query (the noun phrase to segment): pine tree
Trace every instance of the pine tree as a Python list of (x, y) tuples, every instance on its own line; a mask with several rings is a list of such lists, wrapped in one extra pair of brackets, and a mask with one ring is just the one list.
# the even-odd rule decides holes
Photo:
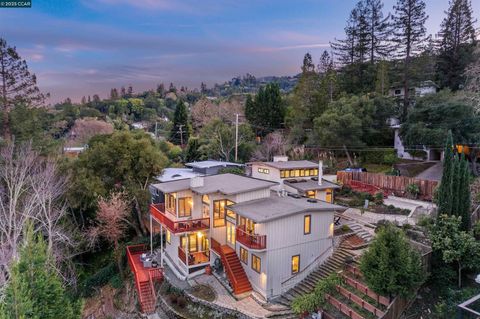
[(440, 186), (439, 186), (437, 195), (438, 201), (437, 205), (438, 207), (438, 215), (445, 214), (451, 214), (452, 208), (451, 196), (452, 194), (452, 179), (454, 160), (453, 146), (453, 141), (452, 132), (449, 130), (444, 150), (443, 171)]
[(470, 229), (471, 225), (470, 220), (471, 200), (470, 181), (470, 170), (467, 159), (462, 159), (462, 165), (460, 170), (462, 175), (461, 184), (461, 189), (460, 194), (459, 205), (460, 213), (462, 217), (462, 229), (466, 230)]
[(347, 21), (347, 25), (344, 29), (345, 33), (345, 39), (336, 40), (330, 44), (335, 53), (338, 59), (343, 66), (353, 64), (356, 60), (356, 50), (358, 39), (358, 27), (359, 21), (357, 8), (354, 8), (351, 12)]
[(52, 266), (53, 261), (47, 249), (47, 246), (41, 235), (34, 235), (33, 226), (31, 223), (27, 228), (25, 234), (25, 241), (23, 246), (20, 250), (19, 259), (13, 262), (11, 276), (8, 282), (5, 293), (5, 298), (2, 305), (0, 306), (0, 310), (6, 318), (13, 318), (20, 319), (24, 318), (41, 319), (54, 319), (59, 318), (72, 319), (81, 317), (81, 307), (80, 303), (71, 301), (67, 295), (58, 276)]
[(280, 128), (283, 123), (285, 112), (285, 107), (282, 100), (279, 86), (275, 83), (268, 83), (265, 87), (261, 87), (258, 92), (253, 101), (247, 97), (245, 108), (245, 115), (250, 124), (254, 127), (259, 136), (264, 136), (276, 129)]
[(5, 139), (10, 139), (9, 111), (17, 104), (24, 104), (28, 106), (40, 106), (50, 94), (42, 94), (37, 86), (36, 75), (29, 72), (26, 61), (22, 60), (15, 47), (10, 47), (4, 39), (0, 37), (0, 105), (2, 109), (3, 125), (3, 130), (2, 134)]
[(447, 14), (441, 25), (441, 30), (439, 34), (441, 38), (440, 45), (440, 53), (437, 65), (437, 77), (442, 87), (447, 87), (453, 90), (457, 90), (461, 88), (465, 81), (464, 74), (466, 66), (471, 62), (476, 39), (474, 23), (477, 21), (472, 18), (472, 13), (471, 2), (468, 0), (452, 0), (450, 4)]
[(84, 95), (81, 100), (81, 104), (84, 105), (87, 103), (86, 97)]
[(376, 66), (377, 71), (376, 74), (376, 78), (375, 89), (376, 93), (380, 94), (380, 95), (384, 96), (388, 94), (389, 86), (390, 86), (389, 77), (389, 64), (388, 62), (383, 60), (384, 61), (379, 61)]
[(110, 98), (111, 100), (115, 100), (118, 99), (118, 92), (116, 88), (112, 88), (110, 94)]
[(189, 135), (189, 128), (187, 108), (183, 102), (184, 101), (178, 100), (175, 110), (173, 120), (173, 126), (171, 131), (169, 140), (173, 143), (178, 145), (182, 145), (188, 141)]
[(366, 0), (365, 5), (365, 18), (368, 25), (368, 35), (370, 55), (370, 63), (372, 64), (381, 59), (387, 57), (391, 50), (388, 43), (389, 21), (390, 16), (384, 17), (383, 14), (383, 2), (380, 0)]
[(162, 98), (165, 93), (165, 87), (163, 83), (160, 83), (157, 87), (157, 92)]
[(324, 95), (328, 97), (328, 101), (332, 102), (334, 98), (336, 92), (337, 80), (337, 74), (334, 63), (333, 58), (327, 51), (324, 51), (320, 59), (320, 62), (317, 69), (320, 74), (321, 82), (321, 90)]
[(392, 25), (393, 29), (393, 36), (391, 40), (396, 44), (396, 48), (400, 58), (403, 60), (403, 68), (402, 72), (404, 92), (403, 111), (403, 117), (406, 116), (410, 102), (410, 94), (409, 89), (411, 85), (412, 71), (411, 63), (414, 56), (421, 52), (422, 47), (427, 39), (426, 34), (425, 22), (428, 17), (425, 11), (426, 6), (424, 0), (397, 0), (397, 3), (394, 7), (395, 12)]
[(451, 215), (461, 215), (461, 211), (459, 209), (459, 205), (460, 195), (462, 190), (461, 185), (463, 174), (461, 171), (462, 165), (459, 156), (454, 156), (452, 168), (452, 178), (451, 193), (449, 196), (449, 200), (451, 203)]

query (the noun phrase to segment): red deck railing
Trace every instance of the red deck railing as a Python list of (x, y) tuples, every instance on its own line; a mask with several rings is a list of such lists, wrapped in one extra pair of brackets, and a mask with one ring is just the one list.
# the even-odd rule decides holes
[(155, 311), (156, 295), (154, 287), (154, 282), (163, 280), (163, 268), (144, 268), (139, 257), (142, 253), (147, 252), (147, 246), (144, 244), (137, 245), (127, 246), (127, 257), (129, 265), (134, 275), (135, 283), (139, 301), (143, 313), (152, 313)]
[(177, 233), (195, 231), (204, 230), (210, 228), (210, 218), (192, 219), (179, 221), (175, 221), (170, 218), (174, 216), (169, 216), (169, 213), (166, 212), (164, 204), (150, 204), (150, 213), (166, 227), (173, 233)]
[(266, 235), (260, 235), (252, 234), (248, 233), (245, 229), (245, 225), (241, 225), (236, 228), (236, 240), (249, 248), (254, 249), (266, 249)]
[(222, 253), (221, 248), (221, 244), (213, 238), (211, 238), (210, 241), (211, 245), (211, 249), (217, 253), (217, 254), (221, 256)]
[[(209, 254), (207, 251), (201, 251), (197, 252), (192, 252), (188, 254), (189, 257), (188, 262), (188, 266), (201, 264), (203, 263), (207, 263), (210, 261)], [(181, 261), (186, 265), (187, 265), (187, 255), (185, 251), (182, 247), (178, 246), (178, 256)]]

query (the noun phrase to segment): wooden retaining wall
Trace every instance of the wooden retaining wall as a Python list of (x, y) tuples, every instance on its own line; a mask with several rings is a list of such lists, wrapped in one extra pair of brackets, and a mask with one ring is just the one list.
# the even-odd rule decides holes
[(432, 200), (435, 189), (439, 183), (436, 181), (424, 180), (401, 176), (393, 176), (376, 173), (362, 172), (353, 172), (337, 171), (337, 180), (339, 183), (348, 185), (352, 181), (357, 181), (378, 187), (397, 196), (405, 196), (407, 187), (410, 184), (414, 184), (418, 185), (420, 191), (419, 198), (426, 200)]

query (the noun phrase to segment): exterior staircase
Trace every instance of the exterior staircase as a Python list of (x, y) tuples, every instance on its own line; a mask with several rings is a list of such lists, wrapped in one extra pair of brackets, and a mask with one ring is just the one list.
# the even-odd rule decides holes
[(373, 235), (369, 232), (360, 224), (354, 221), (351, 221), (344, 223), (349, 226), (349, 227), (354, 233), (360, 237), (367, 243), (368, 243), (373, 239)]
[(152, 286), (150, 281), (143, 281), (145, 282), (140, 282), (138, 288), (139, 302), (143, 313), (145, 313), (150, 314), (154, 312), (156, 307), (156, 298), (153, 293)]
[(352, 258), (354, 254), (341, 247), (336, 249), (331, 257), (327, 259), (328, 260), (313, 271), (304, 279), (298, 284), (294, 287), (289, 290), (279, 298), (278, 298), (277, 302), (286, 306), (290, 306), (290, 303), (298, 296), (308, 293), (312, 292), (317, 283), (322, 280), (326, 278), (331, 274), (341, 270), (347, 258)]
[(228, 279), (231, 285), (234, 294), (237, 295), (248, 293), (252, 291), (252, 287), (248, 278), (245, 272), (235, 251), (227, 245), (223, 245), (221, 248), (221, 259)]

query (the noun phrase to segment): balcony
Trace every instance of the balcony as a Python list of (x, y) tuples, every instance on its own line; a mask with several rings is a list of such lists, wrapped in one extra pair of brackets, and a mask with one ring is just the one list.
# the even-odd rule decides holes
[(253, 234), (245, 230), (245, 225), (241, 225), (236, 228), (236, 240), (247, 247), (251, 249), (257, 250), (261, 250), (266, 249), (266, 235), (261, 235)]
[(164, 204), (150, 204), (150, 214), (154, 217), (159, 221), (173, 233), (178, 233), (196, 231), (205, 230), (210, 228), (210, 219), (208, 218), (193, 219), (178, 221), (173, 220), (174, 216), (170, 213), (166, 212)]
[[(210, 261), (209, 252), (210, 251), (201, 251), (197, 252), (194, 252), (188, 253), (189, 258), (188, 259), (188, 266), (192, 266), (200, 264), (208, 263)], [(187, 255), (184, 249), (183, 248), (179, 246), (178, 249), (178, 256), (181, 261), (186, 265), (187, 265), (187, 261), (186, 257)]]

